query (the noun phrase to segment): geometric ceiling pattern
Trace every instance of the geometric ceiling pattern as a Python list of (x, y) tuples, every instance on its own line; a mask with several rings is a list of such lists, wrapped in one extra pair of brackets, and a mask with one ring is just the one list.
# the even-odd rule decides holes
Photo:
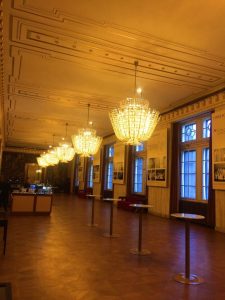
[[(118, 1), (111, 2), (100, 0), (89, 1), (29, 0), (4, 0), (2, 20), (3, 26), (2, 58), (1, 62), (2, 90), (1, 96), (3, 125), (2, 132), (7, 146), (14, 146), (44, 148), (51, 143), (53, 133), (59, 141), (65, 133), (65, 124), (68, 123), (68, 135), (76, 133), (77, 129), (86, 125), (87, 117), (87, 106), (90, 102), (90, 116), (98, 135), (105, 136), (113, 133), (108, 114), (111, 109), (118, 105), (120, 101), (129, 96), (133, 97), (134, 79), (134, 61), (138, 60), (137, 84), (143, 88), (143, 96), (149, 100), (150, 104), (162, 113), (189, 102), (196, 98), (224, 88), (225, 84), (224, 32), (225, 22), (221, 14), (223, 4), (216, 4), (211, 8), (211, 1), (206, 5), (198, 1), (203, 6), (202, 15), (198, 14), (196, 3), (191, 10), (189, 1), (166, 1), (164, 9), (158, 5), (160, 1)], [(172, 2), (175, 7), (169, 9)], [(204, 9), (208, 4), (208, 10)]]

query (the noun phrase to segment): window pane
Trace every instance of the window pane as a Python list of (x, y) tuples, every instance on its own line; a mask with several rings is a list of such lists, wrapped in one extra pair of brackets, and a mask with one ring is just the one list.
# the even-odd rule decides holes
[(184, 198), (195, 199), (196, 197), (196, 152), (195, 150), (192, 150), (188, 151), (182, 151), (181, 154), (181, 189), (180, 187), (181, 193), (181, 197)]
[(108, 145), (106, 149), (105, 166), (105, 176), (104, 189), (107, 190), (112, 190), (113, 188), (113, 162), (114, 150), (114, 146), (112, 145)]
[(187, 124), (182, 126), (182, 142), (193, 141), (191, 140), (196, 140), (196, 124), (194, 123), (192, 124)]
[(135, 146), (135, 150), (136, 152), (140, 152), (144, 150), (144, 144), (140, 143), (142, 144)]
[(90, 157), (88, 163), (88, 177), (87, 186), (90, 188), (94, 187), (93, 186), (93, 159), (94, 158)]
[(203, 121), (203, 138), (208, 138), (210, 137), (211, 123), (211, 119), (207, 119)]
[(134, 192), (137, 193), (141, 193), (142, 191), (143, 175), (143, 158), (135, 158), (134, 165), (134, 171), (133, 182)]
[(208, 200), (209, 181), (209, 148), (205, 148), (203, 149), (202, 158), (203, 156), (202, 165), (202, 199), (204, 200)]
[(114, 146), (110, 146), (108, 149), (108, 157), (113, 157), (114, 155)]

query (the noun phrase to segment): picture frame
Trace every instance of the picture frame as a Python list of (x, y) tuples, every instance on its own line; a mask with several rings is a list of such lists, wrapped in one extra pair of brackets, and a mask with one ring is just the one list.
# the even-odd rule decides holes
[(167, 127), (166, 129), (162, 129), (157, 131), (153, 133), (152, 137), (148, 140), (147, 145), (147, 186), (157, 186), (166, 187), (167, 185), (167, 137), (168, 139)]

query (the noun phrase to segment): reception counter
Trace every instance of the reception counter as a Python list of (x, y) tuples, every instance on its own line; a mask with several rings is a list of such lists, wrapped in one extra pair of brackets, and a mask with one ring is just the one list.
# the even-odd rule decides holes
[(28, 193), (30, 192), (24, 193), (18, 192), (16, 193), (12, 193), (11, 198), (12, 198), (11, 207), (11, 213), (14, 214), (25, 214), (44, 215), (48, 215), (51, 213), (52, 205), (52, 194), (44, 194)]

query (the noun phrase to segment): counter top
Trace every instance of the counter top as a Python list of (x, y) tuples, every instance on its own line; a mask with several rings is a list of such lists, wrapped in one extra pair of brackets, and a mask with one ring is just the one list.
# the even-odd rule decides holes
[(12, 192), (12, 195), (43, 195), (43, 196), (47, 195), (51, 195), (54, 193), (42, 193), (28, 192)]

